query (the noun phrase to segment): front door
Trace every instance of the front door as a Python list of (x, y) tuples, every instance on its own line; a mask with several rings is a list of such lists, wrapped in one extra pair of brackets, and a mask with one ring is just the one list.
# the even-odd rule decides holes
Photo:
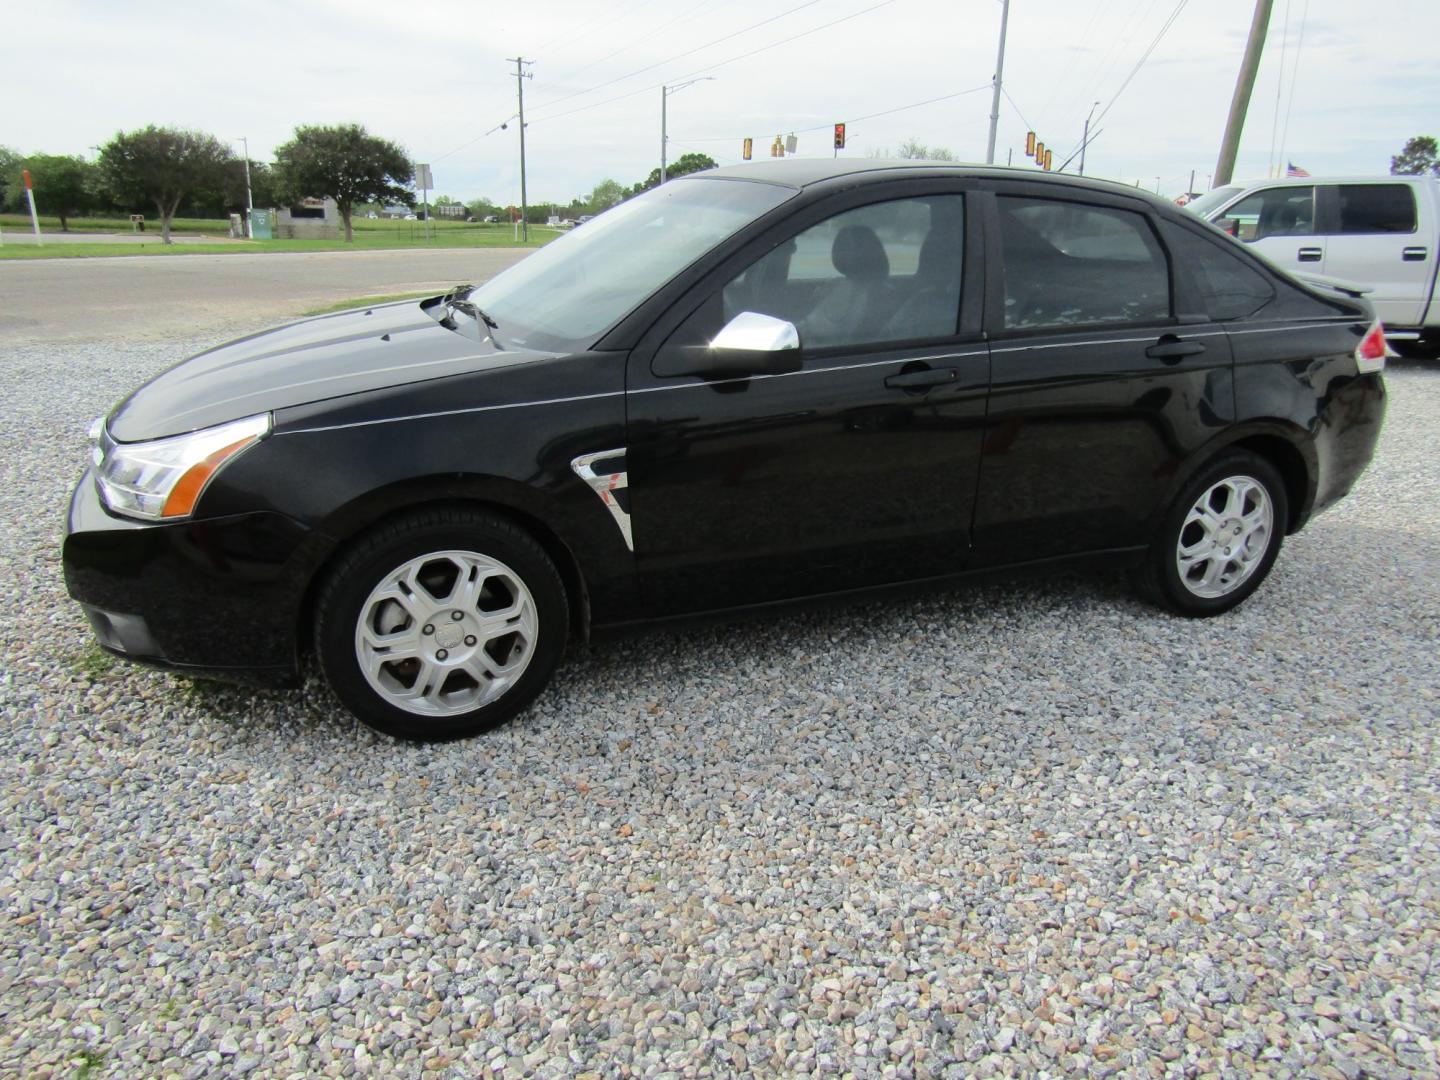
[(1228, 208), (1214, 220), (1218, 226), (1251, 246), (1273, 264), (1291, 273), (1325, 274), (1327, 239), (1319, 225), (1315, 187), (1308, 185), (1281, 185), (1254, 192)]
[(1008, 564), (1143, 543), (1148, 522), (1182, 459), (1233, 418), (1230, 348), (1223, 328), (1203, 314), (1176, 317), (1167, 253), (1147, 214), (1125, 201), (1095, 204), (1051, 198), (1035, 187), (1002, 186), (995, 201), (1004, 283), (986, 310), (992, 333), (992, 385), (974, 530), (975, 557), (978, 565)]
[[(732, 607), (951, 573), (966, 564), (988, 375), (988, 354), (979, 334), (978, 302), (969, 327), (961, 326), (962, 281), (975, 276), (981, 232), (970, 237), (964, 195), (954, 187), (910, 183), (887, 198), (851, 196), (799, 211), (790, 226), (754, 242), (681, 301), (692, 310), (660, 347), (635, 351), (630, 367), (628, 477), (635, 551), (646, 607), (657, 615)], [(720, 380), (670, 373), (677, 351), (710, 341), (725, 323), (744, 310), (792, 321), (800, 333), (803, 367), (792, 374)]]

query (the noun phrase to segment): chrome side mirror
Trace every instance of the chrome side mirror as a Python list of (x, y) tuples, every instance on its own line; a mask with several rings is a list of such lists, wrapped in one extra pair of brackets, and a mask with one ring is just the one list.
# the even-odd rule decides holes
[(799, 333), (793, 323), (762, 313), (745, 311), (738, 314), (723, 327), (709, 345), (713, 350), (734, 350), (748, 352), (774, 353), (800, 349)]

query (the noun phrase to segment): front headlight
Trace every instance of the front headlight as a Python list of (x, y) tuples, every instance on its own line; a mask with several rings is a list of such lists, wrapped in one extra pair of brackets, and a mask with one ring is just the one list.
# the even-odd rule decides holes
[(227, 463), (270, 432), (270, 415), (262, 414), (179, 436), (142, 443), (119, 443), (110, 438), (101, 421), (93, 426), (95, 472), (102, 500), (115, 513), (155, 520), (189, 517), (210, 479)]

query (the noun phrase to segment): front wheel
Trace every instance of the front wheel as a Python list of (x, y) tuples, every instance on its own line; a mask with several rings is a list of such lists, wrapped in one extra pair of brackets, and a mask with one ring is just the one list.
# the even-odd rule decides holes
[(1250, 453), (1237, 451), (1221, 457), (1202, 470), (1182, 491), (1166, 513), (1162, 526), (1136, 575), (1140, 592), (1153, 602), (1181, 615), (1201, 617), (1219, 614), (1240, 604), (1263, 583), (1279, 553), (1289, 512), (1286, 488), (1277, 470), (1266, 460)]
[(471, 735), (512, 718), (544, 688), (559, 660), (568, 635), (568, 608), (563, 582), (548, 556), (536, 541), (511, 521), (473, 509), (437, 509), (410, 514), (367, 535), (345, 554), (327, 576), (317, 603), (315, 646), (322, 671), (339, 698), (362, 722), (393, 737), (441, 741)]

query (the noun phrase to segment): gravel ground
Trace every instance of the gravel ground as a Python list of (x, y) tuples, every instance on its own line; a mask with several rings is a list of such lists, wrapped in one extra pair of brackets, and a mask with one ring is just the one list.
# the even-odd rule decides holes
[(1396, 369), (1382, 453), (1351, 498), (1288, 543), (1270, 583), (1238, 613), (1202, 624), (1169, 618), (1138, 604), (1115, 576), (994, 584), (943, 596), (630, 639), (573, 652), (550, 692), (521, 720), (482, 739), (436, 747), (402, 746), (354, 726), (319, 686), (273, 695), (207, 687), (105, 661), (63, 590), (58, 561), (62, 508), (84, 455), (83, 426), (121, 393), (197, 343), (0, 348), (4, 601), (0, 710), (0, 1073), (32, 1076), (605, 1075), (1107, 1076), (1425, 1076), (1440, 1067), (1440, 826), (1436, 718), (1440, 708), (1440, 367)]

